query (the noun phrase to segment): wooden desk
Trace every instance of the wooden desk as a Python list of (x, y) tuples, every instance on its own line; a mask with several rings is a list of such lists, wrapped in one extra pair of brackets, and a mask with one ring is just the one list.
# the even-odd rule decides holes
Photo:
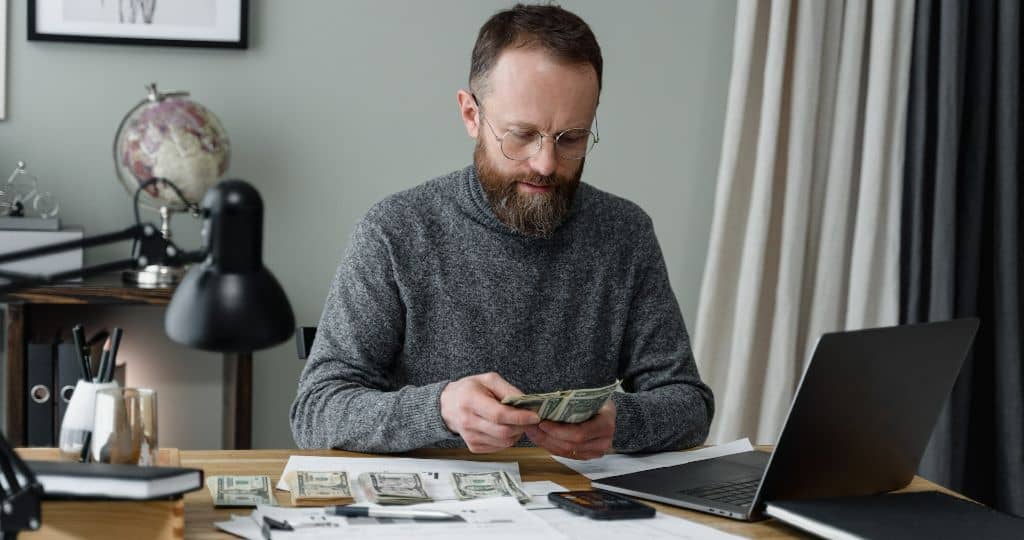
[[(26, 346), (30, 333), (40, 334), (30, 327), (40, 320), (32, 316), (47, 306), (66, 305), (137, 305), (166, 306), (170, 301), (174, 288), (164, 287), (147, 288), (124, 283), (118, 274), (105, 274), (81, 281), (27, 288), (0, 296), (0, 303), (6, 304), (6, 371), (5, 375), (6, 407), (6, 437), (13, 446), (26, 445)], [(251, 449), (252, 387), (252, 353), (225, 354), (223, 359), (224, 389), (222, 410), (223, 426), (223, 447), (231, 449)]]
[[(338, 451), (265, 450), (243, 451), (184, 451), (180, 452), (181, 466), (203, 469), (207, 475), (268, 475), (276, 484), (290, 455), (364, 457), (368, 455)], [(464, 450), (430, 449), (401, 454), (403, 457), (444, 458), (483, 461), (517, 461), (524, 481), (550, 480), (570, 489), (590, 489), (589, 480), (552, 459), (546, 451), (532, 448), (514, 448), (493, 454), (477, 455)], [(214, 509), (209, 492), (205, 489), (185, 496), (185, 539), (226, 539), (235, 537), (217, 530), (213, 523), (228, 520), (231, 513), (247, 513), (251, 510), (238, 508)], [(650, 502), (660, 511), (745, 537), (766, 538), (808, 538), (775, 520), (747, 523)], [(952, 493), (920, 477), (916, 477), (906, 491), (937, 490)], [(291, 504), (287, 493), (279, 491), (275, 494), (282, 505)]]

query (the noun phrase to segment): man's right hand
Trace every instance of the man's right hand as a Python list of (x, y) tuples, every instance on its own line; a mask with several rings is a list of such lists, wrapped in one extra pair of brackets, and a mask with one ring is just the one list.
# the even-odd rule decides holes
[(462, 436), (471, 452), (476, 453), (494, 452), (514, 445), (522, 436), (526, 427), (538, 424), (541, 420), (535, 412), (516, 408), (499, 403), (507, 396), (524, 394), (494, 372), (462, 378), (447, 384), (440, 394), (441, 416), (448, 429)]

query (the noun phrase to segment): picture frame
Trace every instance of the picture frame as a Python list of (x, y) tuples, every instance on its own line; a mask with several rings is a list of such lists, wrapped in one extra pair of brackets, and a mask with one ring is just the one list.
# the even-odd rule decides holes
[(249, 0), (27, 0), (28, 40), (157, 46), (248, 49), (248, 24)]

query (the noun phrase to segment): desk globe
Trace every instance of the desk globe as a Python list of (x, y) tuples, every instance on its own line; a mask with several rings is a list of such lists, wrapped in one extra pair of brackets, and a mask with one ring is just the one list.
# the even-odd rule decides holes
[[(230, 144), (226, 131), (217, 117), (205, 107), (187, 98), (189, 92), (179, 91), (161, 93), (154, 83), (146, 86), (147, 96), (122, 119), (115, 135), (113, 153), (117, 177), (132, 197), (141, 184), (153, 178), (163, 178), (171, 181), (180, 189), (185, 202), (167, 184), (157, 183), (146, 187), (140, 202), (140, 207), (158, 212), (161, 217), (161, 232), (165, 238), (171, 239), (170, 221), (173, 213), (188, 212), (199, 218), (198, 204), (207, 190), (223, 178), (229, 166)], [(141, 285), (164, 286), (178, 283), (188, 268), (149, 265), (142, 269), (126, 271), (123, 276), (126, 281)]]

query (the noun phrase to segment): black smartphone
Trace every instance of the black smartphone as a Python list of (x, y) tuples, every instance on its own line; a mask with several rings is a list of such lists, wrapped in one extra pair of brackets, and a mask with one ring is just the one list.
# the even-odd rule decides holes
[(561, 508), (590, 518), (603, 520), (649, 518), (654, 517), (656, 513), (655, 508), (618, 494), (607, 492), (590, 490), (584, 491), (552, 492), (548, 494), (549, 501)]

